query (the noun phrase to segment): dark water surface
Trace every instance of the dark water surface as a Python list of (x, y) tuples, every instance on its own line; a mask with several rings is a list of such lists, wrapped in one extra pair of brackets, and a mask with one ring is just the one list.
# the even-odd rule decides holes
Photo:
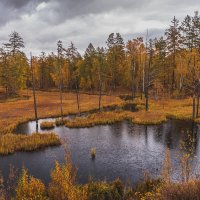
[[(145, 170), (154, 176), (160, 173), (161, 168), (167, 146), (170, 150), (173, 164), (175, 168), (179, 165), (177, 156), (180, 152), (179, 146), (179, 142), (187, 138), (186, 130), (190, 130), (192, 133), (192, 123), (183, 121), (173, 120), (169, 120), (161, 125), (151, 126), (135, 125), (125, 121), (111, 125), (99, 126), (88, 128), (71, 129), (64, 127), (55, 127), (52, 131), (56, 132), (61, 138), (65, 140), (65, 144), (58, 147), (52, 147), (42, 150), (29, 153), (25, 152), (19, 152), (12, 155), (0, 157), (0, 169), (4, 177), (8, 177), (9, 167), (11, 165), (20, 170), (24, 166), (28, 169), (29, 173), (34, 176), (41, 179), (46, 183), (48, 183), (50, 179), (50, 171), (54, 166), (55, 159), (60, 162), (64, 162), (65, 147), (66, 142), (71, 154), (73, 163), (78, 167), (78, 179), (79, 183), (86, 183), (90, 175), (97, 180), (106, 180), (111, 181), (119, 177), (124, 181), (129, 181), (133, 183), (140, 181)], [(198, 163), (200, 158), (199, 139), (199, 129), (198, 125), (193, 133), (193, 137), (195, 138), (195, 155), (193, 167), (196, 167), (196, 163)], [(29, 122), (19, 126), (17, 132), (24, 134), (30, 134), (35, 131), (35, 122)], [(91, 159), (90, 151), (94, 146), (97, 152), (95, 160)], [(38, 121), (51, 121), (52, 119)]]

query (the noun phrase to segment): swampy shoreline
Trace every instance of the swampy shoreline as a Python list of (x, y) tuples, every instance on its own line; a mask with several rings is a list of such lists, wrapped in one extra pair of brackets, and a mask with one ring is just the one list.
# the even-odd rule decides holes
[[(186, 120), (192, 120), (192, 98), (176, 100), (176, 99), (150, 100), (148, 113), (145, 110), (145, 100), (137, 98), (132, 101), (125, 101), (117, 96), (102, 96), (102, 112), (98, 113), (98, 95), (80, 94), (80, 105), (81, 113), (87, 113), (87, 117), (76, 117), (75, 119), (65, 122), (66, 126), (71, 128), (90, 127), (97, 125), (103, 125), (128, 120), (136, 124), (147, 125), (160, 124), (166, 121), (168, 118)], [(15, 133), (15, 131), (19, 125), (30, 121), (34, 120), (33, 99), (30, 92), (30, 98), (13, 100), (0, 103), (0, 128), (1, 126), (0, 135), (0, 154), (5, 155), (19, 151), (31, 151), (50, 146), (58, 145), (62, 144), (60, 138), (54, 133), (48, 132), (39, 136), (38, 134), (26, 135), (20, 135)], [(59, 118), (60, 113), (59, 106), (59, 92), (45, 92), (37, 91), (38, 109), (38, 113), (39, 119), (50, 118)], [(77, 114), (76, 95), (72, 93), (64, 93), (63, 98), (63, 112), (65, 116), (73, 114)], [(134, 112), (128, 110), (126, 105), (134, 105), (136, 109)], [(200, 118), (196, 119), (197, 124), (200, 122)]]

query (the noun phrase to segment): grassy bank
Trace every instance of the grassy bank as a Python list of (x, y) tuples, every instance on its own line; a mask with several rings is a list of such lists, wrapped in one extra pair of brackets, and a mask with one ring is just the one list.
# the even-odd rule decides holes
[(31, 151), (44, 148), (48, 146), (53, 146), (60, 145), (61, 143), (60, 139), (58, 137), (55, 133), (46, 133), (42, 134), (37, 133), (30, 135), (21, 135), (11, 134), (7, 134), (0, 136), (0, 153), (1, 155), (5, 155), (13, 153), (17, 151)]
[(113, 111), (111, 112), (103, 112), (92, 114), (86, 117), (77, 117), (73, 120), (66, 120), (65, 122), (65, 126), (72, 128), (90, 127), (97, 125), (113, 124), (114, 123), (119, 122), (125, 119), (125, 115), (124, 112), (117, 111)]
[(86, 117), (77, 117), (72, 120), (65, 120), (65, 126), (69, 127), (70, 128), (77, 128), (92, 127), (96, 125), (104, 125), (111, 124), (123, 121), (124, 120), (128, 120), (133, 123), (137, 124), (146, 125), (153, 125), (160, 124), (166, 121), (167, 119), (164, 115), (160, 113), (150, 112), (147, 113), (143, 111), (134, 113), (133, 112), (125, 111), (108, 111), (110, 112), (105, 112), (97, 113), (89, 115)]
[[(154, 125), (164, 123), (168, 118), (172, 119), (187, 120), (192, 120), (192, 99), (176, 100), (158, 100), (160, 101), (150, 100), (149, 108), (150, 107), (148, 112), (145, 111), (145, 104), (144, 100), (136, 99), (132, 103), (137, 105), (137, 112), (132, 112), (123, 110), (124, 106), (125, 108), (124, 103), (120, 103), (121, 109), (117, 111), (113, 111), (97, 113), (92, 114), (85, 117), (77, 117), (74, 119), (65, 121), (65, 126), (72, 128), (91, 127), (96, 125), (100, 125), (111, 124), (125, 120), (128, 120), (135, 124), (148, 125)], [(200, 118), (194, 120), (198, 123), (200, 123)], [(127, 103), (130, 104), (130, 101)]]
[(43, 121), (45, 122), (40, 123), (40, 127), (42, 130), (49, 129), (53, 129), (55, 127), (54, 122), (47, 122)]
[[(83, 127), (92, 126), (96, 124), (107, 124), (116, 122), (121, 120), (128, 119), (134, 123), (141, 124), (158, 124), (164, 122), (168, 118), (182, 119), (185, 120), (192, 119), (192, 99), (186, 99), (176, 100), (172, 99), (158, 100), (150, 100), (149, 105), (149, 110), (147, 113), (145, 110), (145, 100), (136, 99), (132, 102), (137, 105), (138, 111), (134, 112), (124, 111), (126, 110), (120, 110), (120, 112), (112, 112), (105, 115), (104, 111), (102, 115), (97, 113), (92, 115), (85, 119), (77, 118), (75, 122), (66, 122), (67, 126), (72, 127)], [(32, 96), (30, 99), (11, 102), (0, 103), (1, 108), (0, 111), (0, 128), (1, 126), (0, 134), (11, 133), (16, 128), (18, 124), (34, 119), (33, 101)], [(59, 104), (59, 94), (56, 92), (37, 92), (38, 108), (38, 114), (39, 118), (54, 117), (58, 117), (60, 113)], [(98, 96), (92, 95), (81, 94), (80, 100), (80, 104), (81, 112), (83, 112), (98, 109)], [(76, 95), (72, 93), (65, 93), (63, 99), (63, 109), (64, 115), (73, 114), (77, 113)], [(102, 96), (102, 106), (106, 107), (107, 106), (117, 105), (122, 108), (125, 107), (124, 102), (117, 97), (113, 96)], [(200, 122), (200, 118), (195, 121)], [(59, 125), (59, 121), (57, 121), (57, 125)]]

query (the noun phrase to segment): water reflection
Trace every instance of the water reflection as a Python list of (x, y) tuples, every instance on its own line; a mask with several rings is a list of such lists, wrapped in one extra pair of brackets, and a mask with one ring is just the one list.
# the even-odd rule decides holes
[[(11, 164), (19, 169), (23, 166), (26, 166), (30, 173), (36, 177), (41, 179), (47, 183), (50, 179), (49, 174), (50, 170), (54, 167), (54, 159), (64, 163), (65, 145), (67, 145), (71, 152), (73, 162), (78, 168), (78, 180), (80, 183), (84, 183), (88, 181), (89, 176), (93, 176), (96, 180), (113, 180), (119, 177), (124, 181), (129, 181), (132, 183), (141, 180), (143, 172), (147, 170), (153, 175), (158, 175), (162, 165), (166, 147), (170, 149), (173, 164), (175, 168), (179, 169), (178, 155), (181, 151), (179, 144), (181, 140), (185, 140), (187, 143), (187, 129), (190, 133), (194, 140), (194, 148), (195, 162), (193, 162), (194, 167), (200, 161), (199, 146), (199, 126), (197, 125), (193, 126), (192, 122), (187, 122), (175, 120), (170, 120), (160, 125), (149, 126), (135, 125), (129, 122), (123, 122), (112, 125), (100, 126), (89, 128), (71, 129), (64, 127), (55, 127), (53, 131), (57, 133), (64, 141), (64, 143), (61, 147), (48, 148), (42, 151), (38, 151), (31, 153), (23, 153), (19, 152), (13, 155), (6, 157), (0, 157), (0, 169), (3, 173), (4, 176), (8, 176), (9, 165)], [(17, 130), (18, 133), (25, 134), (30, 134), (35, 131), (36, 123), (33, 121), (22, 125)], [(95, 161), (92, 161), (90, 155), (90, 151), (92, 147), (96, 147), (97, 153)], [(37, 131), (43, 132), (39, 126)], [(52, 119), (45, 119), (45, 121), (52, 121)], [(39, 120), (39, 125), (43, 120)]]

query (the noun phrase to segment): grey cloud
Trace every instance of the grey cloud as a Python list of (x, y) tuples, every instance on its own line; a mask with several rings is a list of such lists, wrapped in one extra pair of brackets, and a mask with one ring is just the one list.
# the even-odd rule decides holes
[(42, 2), (46, 2), (49, 0), (0, 0), (0, 11), (1, 15), (0, 20), (0, 27), (13, 20), (20, 19), (22, 15), (26, 14), (30, 14), (34, 12), (38, 4)]
[(2, 0), (2, 3), (6, 6), (11, 7), (17, 9), (19, 9), (23, 7), (28, 4), (31, 0)]
[(37, 54), (41, 51), (45, 51), (50, 52), (56, 50), (56, 43), (60, 38), (66, 47), (72, 40), (83, 53), (89, 42), (91, 42), (96, 46), (104, 46), (109, 33), (114, 32), (120, 32), (126, 41), (135, 37), (140, 36), (145, 37), (147, 28), (149, 29), (149, 37), (153, 37), (162, 35), (165, 29), (169, 26), (170, 22), (175, 14), (180, 20), (187, 14), (192, 15), (195, 10), (200, 7), (200, 3), (199, 0), (146, 0), (73, 0), (0, 0), (0, 11), (1, 15), (0, 20), (0, 25), (1, 29), (0, 36), (0, 43), (4, 43), (11, 31), (15, 30), (21, 34), (26, 43), (26, 52), (32, 51)]

